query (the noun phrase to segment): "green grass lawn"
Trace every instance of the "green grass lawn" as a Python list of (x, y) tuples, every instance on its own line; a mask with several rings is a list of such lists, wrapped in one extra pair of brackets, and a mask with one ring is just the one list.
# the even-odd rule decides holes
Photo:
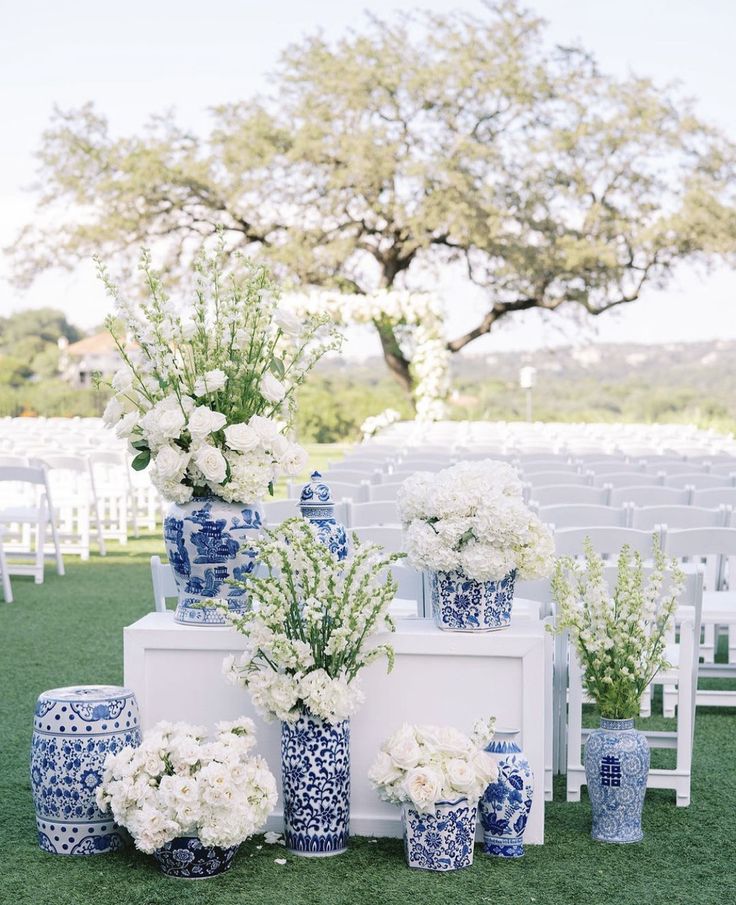
[(314, 861), (288, 857), (286, 866), (273, 863), (285, 851), (255, 838), (243, 845), (230, 874), (201, 884), (163, 879), (152, 859), (135, 852), (84, 858), (68, 858), (42, 853), (37, 845), (28, 771), (28, 757), (35, 698), (45, 688), (76, 683), (122, 683), (122, 629), (151, 609), (148, 556), (163, 549), (157, 536), (133, 541), (126, 547), (112, 545), (108, 558), (93, 557), (87, 564), (68, 556), (66, 578), (47, 571), (47, 581), (41, 588), (24, 579), (15, 579), (16, 603), (0, 606), (2, 649), (0, 788), (1, 835), (0, 902), (17, 905), (149, 905), (196, 902), (223, 905), (444, 905), (487, 903), (498, 905), (679, 905), (730, 905), (736, 901), (736, 784), (733, 769), (736, 758), (736, 723), (733, 710), (698, 711), (692, 805), (688, 809), (675, 808), (673, 792), (651, 791), (646, 797), (644, 842), (633, 846), (606, 846), (590, 841), (590, 805), (564, 803), (564, 781), (556, 783), (556, 801), (546, 807), (546, 845), (529, 847), (525, 858), (511, 863), (488, 859), (477, 850), (473, 867), (455, 874), (435, 875), (407, 870), (399, 840), (354, 839), (346, 856)]

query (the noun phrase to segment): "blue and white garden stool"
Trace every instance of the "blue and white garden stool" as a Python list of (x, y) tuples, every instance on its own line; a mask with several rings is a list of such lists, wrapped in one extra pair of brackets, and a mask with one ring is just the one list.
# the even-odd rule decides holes
[(123, 838), (112, 817), (101, 812), (96, 804), (96, 791), (102, 780), (104, 761), (108, 754), (119, 752), (123, 747), (138, 746), (141, 741), (140, 719), (136, 700), (132, 691), (122, 687), (101, 685), (59, 688), (41, 693), (36, 704), (31, 750), (31, 779), (40, 848), (55, 854), (90, 855), (116, 851), (123, 847)]
[(300, 495), (299, 508), (302, 516), (308, 520), (316, 527), (320, 539), (330, 550), (338, 560), (344, 560), (348, 554), (348, 545), (345, 527), (335, 519), (335, 505), (331, 495), (330, 486), (323, 481), (320, 472), (316, 471), (311, 474), (310, 482), (304, 485)]

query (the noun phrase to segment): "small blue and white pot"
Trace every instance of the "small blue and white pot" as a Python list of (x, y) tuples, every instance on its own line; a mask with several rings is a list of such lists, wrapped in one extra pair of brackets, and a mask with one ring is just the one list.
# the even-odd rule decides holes
[(439, 571), (430, 573), (430, 581), (432, 606), (435, 623), (441, 630), (462, 632), (499, 630), (510, 626), (516, 571), (514, 570), (499, 581), (480, 581), (470, 578), (461, 571)]
[(498, 767), (498, 779), (488, 786), (479, 803), (479, 817), (483, 831), (483, 849), (486, 854), (506, 858), (518, 858), (524, 855), (523, 838), (533, 800), (534, 787), (533, 776), (529, 763), (518, 742), (519, 730), (497, 729), (485, 750), (494, 756)]
[(215, 497), (193, 499), (183, 504), (172, 504), (164, 521), (164, 537), (167, 555), (175, 576), (179, 595), (174, 621), (184, 624), (218, 626), (227, 625), (227, 618), (219, 606), (227, 606), (231, 613), (239, 615), (245, 611), (246, 593), (244, 589), (227, 584), (227, 579), (242, 580), (255, 570), (256, 552), (247, 547), (248, 540), (256, 536), (262, 528), (262, 513), (258, 504), (229, 503)]
[(56, 854), (91, 855), (117, 851), (124, 847), (124, 837), (110, 815), (100, 811), (96, 801), (96, 790), (102, 781), (105, 759), (110, 754), (117, 754), (123, 747), (135, 747), (141, 744), (140, 719), (136, 700), (132, 690), (114, 686), (75, 686), (50, 690), (41, 694), (36, 702), (31, 748), (30, 769), (39, 845), (45, 851)]
[(348, 554), (348, 544), (346, 531), (344, 525), (337, 521), (335, 515), (335, 506), (329, 485), (323, 480), (320, 472), (316, 471), (311, 474), (310, 482), (304, 485), (300, 495), (299, 506), (301, 514), (315, 526), (320, 540), (333, 554), (339, 561), (345, 559)]
[(453, 801), (439, 801), (430, 812), (419, 812), (409, 804), (404, 804), (402, 810), (406, 864), (411, 868), (440, 872), (456, 870), (472, 865), (473, 861), (477, 807), (466, 798), (462, 797)]
[(219, 875), (230, 869), (240, 845), (225, 848), (217, 846), (206, 846), (196, 837), (176, 837), (153, 853), (162, 873), (168, 877), (180, 879), (197, 880), (208, 879)]
[(332, 724), (307, 712), (301, 714), (295, 723), (282, 722), (281, 754), (284, 807), (284, 832), (286, 849), (297, 856), (319, 857), (338, 855), (346, 850), (349, 837), (350, 803), (350, 722), (345, 720)]
[(644, 734), (635, 729), (633, 719), (616, 720), (601, 718), (600, 727), (590, 733), (585, 746), (584, 762), (587, 784), (592, 810), (592, 838), (598, 841), (617, 843), (631, 843), (640, 841), (644, 836), (641, 822), (650, 762), (649, 745)]

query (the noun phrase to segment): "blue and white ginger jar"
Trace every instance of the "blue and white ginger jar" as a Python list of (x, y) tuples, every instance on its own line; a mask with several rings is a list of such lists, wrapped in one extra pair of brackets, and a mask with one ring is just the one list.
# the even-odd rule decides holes
[(419, 812), (409, 804), (404, 804), (402, 810), (406, 864), (411, 868), (442, 872), (456, 870), (472, 865), (473, 859), (477, 811), (476, 805), (464, 797), (451, 801), (439, 801), (430, 812)]
[(478, 581), (469, 577), (462, 570), (430, 572), (430, 583), (432, 607), (435, 624), (442, 630), (462, 632), (482, 631), (486, 632), (505, 628), (510, 625), (516, 570), (511, 572), (499, 581)]
[(483, 832), (483, 849), (486, 854), (506, 858), (518, 858), (524, 855), (523, 837), (533, 802), (534, 785), (533, 776), (529, 763), (518, 742), (519, 731), (497, 729), (485, 750), (494, 756), (498, 767), (498, 779), (489, 785), (479, 803), (479, 816)]
[(208, 879), (219, 875), (230, 869), (240, 845), (225, 848), (217, 846), (206, 846), (196, 837), (187, 836), (175, 838), (153, 853), (162, 873), (168, 877), (193, 880)]
[(584, 762), (587, 784), (592, 811), (592, 838), (598, 841), (617, 843), (633, 843), (643, 839), (642, 817), (650, 760), (649, 745), (644, 734), (635, 729), (633, 719), (616, 720), (601, 718), (599, 729), (591, 731), (585, 746)]
[(301, 714), (295, 723), (282, 722), (281, 750), (284, 809), (284, 833), (286, 849), (296, 855), (316, 857), (332, 856), (344, 852), (348, 846), (350, 813), (350, 721), (345, 720), (332, 724), (307, 712)]
[(36, 703), (31, 750), (30, 770), (39, 844), (43, 850), (56, 854), (91, 855), (117, 851), (123, 847), (123, 838), (111, 815), (101, 812), (96, 803), (96, 790), (102, 781), (105, 758), (125, 747), (137, 747), (141, 741), (140, 719), (136, 700), (132, 690), (113, 686), (76, 686), (50, 690), (41, 694)]
[(310, 482), (304, 485), (300, 495), (299, 508), (302, 516), (310, 521), (316, 528), (320, 539), (340, 561), (348, 556), (348, 543), (345, 527), (335, 519), (335, 506), (331, 493), (329, 485), (323, 481), (321, 473), (316, 471), (311, 474)]
[(226, 616), (213, 602), (227, 606), (231, 613), (239, 615), (245, 611), (247, 598), (245, 589), (227, 584), (227, 579), (242, 580), (254, 571), (256, 564), (256, 552), (248, 547), (248, 541), (259, 533), (262, 527), (262, 513), (258, 504), (229, 503), (216, 497), (196, 498), (184, 504), (172, 504), (164, 521), (164, 538), (168, 558), (173, 570), (179, 593), (175, 621), (184, 624), (219, 626), (228, 624)]

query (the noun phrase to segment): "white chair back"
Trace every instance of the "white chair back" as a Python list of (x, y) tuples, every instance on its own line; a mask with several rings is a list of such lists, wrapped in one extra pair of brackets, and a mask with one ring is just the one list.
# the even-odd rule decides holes
[(590, 485), (590, 475), (561, 470), (547, 471), (530, 474), (525, 474), (525, 481), (534, 488), (543, 486), (560, 485)]
[(678, 487), (691, 487), (697, 490), (701, 490), (715, 488), (732, 488), (734, 484), (732, 477), (725, 475), (711, 474), (698, 472), (693, 474), (692, 472), (673, 475), (668, 475), (664, 477), (664, 485)]
[(400, 522), (398, 508), (394, 500), (357, 503), (351, 502), (347, 507), (347, 519), (346, 524), (350, 527), (398, 526)]
[(399, 490), (402, 486), (403, 482), (393, 482), (375, 485), (369, 485), (368, 492), (369, 501), (375, 502), (382, 501), (396, 501)]
[(661, 477), (641, 472), (631, 471), (633, 472), (618, 472), (594, 475), (592, 481), (593, 485), (600, 486), (608, 485), (613, 488), (622, 487), (647, 486), (656, 485), (662, 483)]
[(603, 487), (563, 484), (552, 484), (554, 485), (538, 486), (533, 488), (531, 492), (532, 501), (540, 506), (557, 505), (606, 505), (608, 501), (608, 489)]
[(361, 543), (369, 543), (378, 544), (383, 547), (387, 553), (393, 553), (404, 552), (404, 540), (402, 527), (357, 527), (353, 532), (358, 538)]
[(692, 506), (679, 505), (669, 506), (659, 506), (633, 507), (631, 517), (631, 527), (644, 530), (653, 530), (658, 526), (664, 526), (668, 529), (677, 529), (725, 526), (728, 512), (725, 507), (710, 509)]
[(689, 490), (655, 485), (648, 486), (634, 486), (616, 487), (610, 489), (610, 504), (615, 506), (628, 504), (638, 506), (681, 505), (687, 505), (691, 496)]
[(590, 541), (595, 552), (604, 557), (616, 558), (625, 544), (645, 559), (651, 556), (653, 544), (653, 532), (615, 526), (610, 527), (572, 528), (556, 530), (554, 536), (556, 555), (583, 556), (586, 538)]
[(589, 504), (578, 504), (576, 505), (560, 505), (539, 507), (538, 513), (543, 522), (552, 525), (555, 529), (612, 526), (625, 527), (628, 523), (628, 507), (613, 507)]
[(178, 591), (173, 571), (168, 562), (162, 562), (159, 556), (155, 555), (150, 559), (154, 604), (154, 610), (157, 612), (167, 612), (166, 598), (178, 598)]

